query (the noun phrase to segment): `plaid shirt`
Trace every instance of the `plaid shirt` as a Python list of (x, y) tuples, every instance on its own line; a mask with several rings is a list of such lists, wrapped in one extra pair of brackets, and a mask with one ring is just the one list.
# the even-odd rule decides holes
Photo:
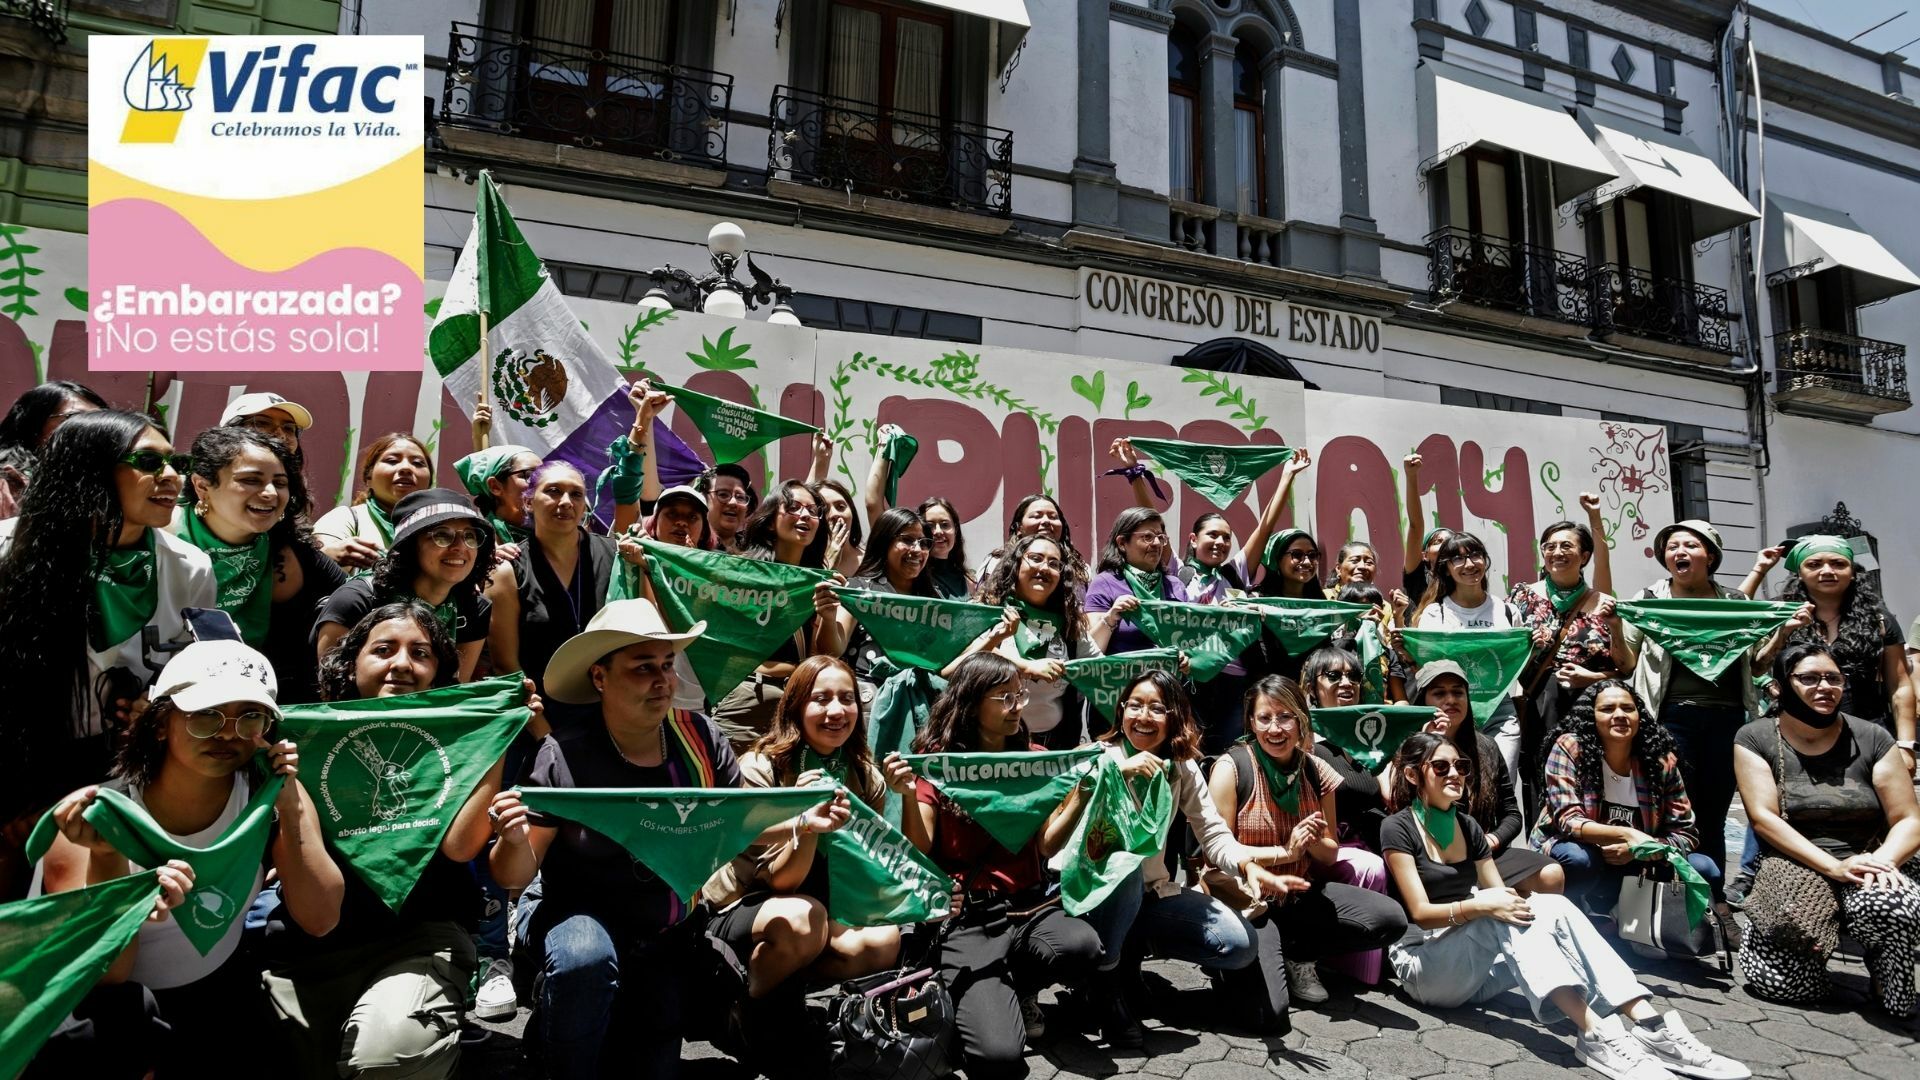
[[(1580, 791), (1576, 777), (1579, 738), (1571, 732), (1559, 737), (1550, 751), (1545, 766), (1545, 804), (1529, 838), (1530, 845), (1544, 852), (1554, 840), (1571, 839), (1576, 825), (1583, 821), (1604, 824), (1602, 790)], [(1675, 755), (1670, 753), (1653, 776), (1645, 776), (1637, 758), (1631, 763), (1637, 806), (1635, 827), (1685, 854), (1694, 850), (1698, 842), (1693, 811)]]

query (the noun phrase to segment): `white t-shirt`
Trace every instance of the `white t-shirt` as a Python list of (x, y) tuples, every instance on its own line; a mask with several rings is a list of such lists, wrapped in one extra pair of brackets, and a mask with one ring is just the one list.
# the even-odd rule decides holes
[[(192, 912), (182, 907), (160, 921), (143, 923), (137, 935), (138, 949), (130, 980), (152, 989), (168, 989), (191, 984), (215, 972), (237, 950), (243, 932), (244, 917), (235, 917), (225, 935), (206, 956), (202, 956), (181, 930), (177, 919), (192, 917)], [(225, 808), (207, 828), (186, 835), (168, 833), (176, 842), (188, 847), (209, 847), (243, 813), (252, 795), (245, 773), (236, 773), (232, 779), (233, 788)], [(264, 883), (264, 867), (257, 867), (248, 895), (229, 899), (242, 913), (253, 903)], [(141, 790), (121, 779), (104, 785), (120, 791), (146, 810)], [(29, 896), (41, 896), (43, 865), (36, 863)], [(133, 874), (149, 869), (129, 860)]]
[(1622, 775), (1615, 772), (1603, 760), (1602, 765), (1603, 791), (1602, 796), (1602, 809), (1605, 819), (1602, 824), (1624, 826), (1637, 829), (1638, 798), (1635, 783), (1631, 775)]
[(1425, 608), (1415, 625), (1421, 628), (1462, 629), (1493, 628), (1509, 628), (1515, 625), (1512, 621), (1505, 601), (1488, 594), (1480, 605), (1470, 608), (1462, 607), (1451, 598), (1445, 598)]

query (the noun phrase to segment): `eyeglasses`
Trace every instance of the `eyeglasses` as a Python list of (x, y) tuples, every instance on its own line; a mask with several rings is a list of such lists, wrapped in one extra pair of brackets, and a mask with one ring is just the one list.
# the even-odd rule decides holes
[(290, 420), (285, 422), (277, 422), (263, 415), (258, 414), (241, 419), (241, 426), (270, 435), (281, 436), (288, 440), (297, 440), (301, 429), (298, 425)]
[(242, 739), (253, 739), (263, 735), (273, 722), (273, 716), (264, 710), (250, 709), (233, 718), (217, 708), (209, 708), (186, 714), (188, 734), (198, 739), (210, 739), (219, 736), (230, 720), (234, 723), (237, 736)]
[(1285, 713), (1256, 713), (1253, 718), (1255, 725), (1259, 727), (1279, 728), (1284, 727), (1297, 727), (1299, 720), (1298, 716), (1290, 711)]
[(895, 545), (920, 550), (930, 550), (933, 542), (929, 539), (910, 539), (901, 537), (894, 540)]
[(816, 518), (820, 516), (819, 508), (804, 504), (784, 503), (781, 508), (782, 512), (796, 518)]
[(1453, 759), (1435, 759), (1427, 762), (1428, 768), (1438, 777), (1445, 777), (1456, 774), (1464, 778), (1468, 775), (1468, 763), (1463, 759), (1455, 758)]
[(1165, 705), (1157, 702), (1147, 703), (1128, 701), (1121, 704), (1122, 712), (1128, 716), (1149, 715), (1158, 720), (1163, 720), (1169, 715), (1169, 711)]
[(1022, 560), (1026, 565), (1036, 568), (1050, 569), (1057, 572), (1063, 569), (1060, 559), (1051, 558), (1032, 552), (1023, 555)]
[(1130, 540), (1153, 546), (1164, 545), (1168, 539), (1166, 533), (1153, 533), (1137, 532), (1130, 535)]
[(713, 501), (724, 503), (746, 505), (751, 504), (752, 499), (745, 491), (734, 489), (712, 492), (709, 497)]
[(501, 474), (503, 477), (514, 478), (518, 478), (524, 481), (530, 478), (533, 473), (538, 471), (539, 466), (522, 469), (511, 470)]
[(1840, 689), (1844, 689), (1848, 685), (1848, 680), (1845, 674), (1837, 672), (1814, 672), (1810, 673), (1794, 673), (1790, 676), (1796, 684), (1809, 689), (1824, 685)]
[(1024, 688), (1018, 691), (986, 696), (986, 700), (997, 702), (1005, 708), (1010, 710), (1022, 707), (1030, 701), (1030, 691)]
[(148, 449), (134, 451), (125, 455), (119, 459), (120, 463), (128, 465), (140, 472), (157, 476), (166, 468), (170, 466), (178, 473), (184, 476), (190, 472), (192, 467), (192, 458), (190, 454), (178, 453), (163, 453), (155, 450)]
[(1540, 547), (1541, 552), (1554, 554), (1567, 553), (1572, 553), (1580, 549), (1578, 543), (1571, 541), (1562, 541), (1543, 544)]
[(482, 539), (476, 531), (469, 529), (458, 530), (444, 529), (437, 529), (427, 533), (427, 537), (437, 548), (446, 549), (453, 547), (457, 544), (468, 549), (478, 549)]
[(1331, 684), (1338, 684), (1344, 682), (1358, 684), (1362, 681), (1358, 674), (1348, 669), (1339, 669), (1321, 672), (1319, 678)]
[(1448, 560), (1450, 565), (1455, 566), (1484, 565), (1488, 562), (1488, 557), (1483, 554), (1466, 554), (1454, 556)]

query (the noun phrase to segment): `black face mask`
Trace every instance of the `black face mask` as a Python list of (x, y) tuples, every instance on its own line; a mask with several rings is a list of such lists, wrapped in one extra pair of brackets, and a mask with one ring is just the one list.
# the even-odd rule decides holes
[(1837, 708), (1832, 714), (1822, 714), (1805, 701), (1795, 684), (1789, 678), (1788, 685), (1784, 687), (1780, 699), (1781, 705), (1784, 712), (1810, 727), (1818, 729), (1828, 728), (1838, 721), (1841, 714)]

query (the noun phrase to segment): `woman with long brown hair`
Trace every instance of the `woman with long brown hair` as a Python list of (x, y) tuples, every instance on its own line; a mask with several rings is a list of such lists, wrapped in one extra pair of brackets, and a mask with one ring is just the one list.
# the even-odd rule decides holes
[(394, 530), (393, 514), (398, 501), (409, 493), (434, 486), (432, 458), (423, 441), (410, 433), (394, 432), (380, 436), (367, 445), (356, 473), (360, 485), (351, 504), (335, 507), (314, 523), (314, 535), (325, 554), (350, 571), (370, 569), (391, 544)]

